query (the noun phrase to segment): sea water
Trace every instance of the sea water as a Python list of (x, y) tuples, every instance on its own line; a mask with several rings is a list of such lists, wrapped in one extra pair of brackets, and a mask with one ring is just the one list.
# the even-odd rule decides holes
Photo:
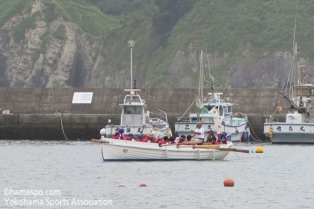
[[(308, 145), (302, 145), (238, 144), (233, 146), (242, 149), (249, 149), (250, 153), (231, 152), (224, 161), (199, 161), (149, 162), (103, 162), (101, 156), (101, 144), (94, 143), (87, 141), (55, 141), (1, 140), (0, 145), (0, 186), (1, 190), (0, 201), (0, 208), (126, 208), (130, 209), (147, 208), (185, 208), (189, 209), (196, 208), (245, 208), (249, 209), (276, 208), (314, 208), (314, 146)], [(233, 187), (224, 187), (225, 178), (232, 178), (235, 183)], [(262, 146), (264, 153), (255, 153), (256, 146)]]

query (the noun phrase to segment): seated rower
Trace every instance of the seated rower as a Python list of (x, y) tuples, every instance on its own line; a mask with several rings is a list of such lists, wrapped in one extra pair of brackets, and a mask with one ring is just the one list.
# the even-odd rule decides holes
[(191, 134), (190, 136), (189, 134), (184, 141), (183, 142), (183, 143), (190, 142), (192, 138)]
[(182, 143), (186, 140), (186, 136), (185, 135), (181, 135), (180, 139), (180, 143)]
[(175, 144), (175, 139), (172, 135), (169, 139), (168, 144)]
[(208, 138), (207, 136), (206, 144), (215, 144), (216, 140), (216, 136), (215, 136), (213, 131), (211, 131), (213, 130), (209, 131)]
[(221, 136), (221, 140), (222, 144), (227, 144), (227, 139), (226, 134), (224, 131)]
[(131, 141), (132, 141), (133, 137), (133, 134), (131, 133), (129, 133), (128, 136), (125, 137), (126, 140)]
[(148, 142), (150, 140), (151, 136), (150, 134), (147, 134), (145, 138), (143, 138), (142, 142)]
[(161, 138), (161, 144), (168, 144), (169, 139), (168, 136), (164, 136), (162, 140)]
[(125, 139), (124, 130), (125, 129), (121, 128), (117, 131), (119, 132), (116, 132), (114, 136), (111, 138), (120, 139)]
[(119, 132), (118, 131), (116, 132), (115, 133), (112, 137), (114, 139), (119, 139)]
[(198, 144), (203, 144), (204, 142), (204, 128), (202, 126), (202, 122), (198, 122), (196, 126), (196, 129), (195, 130), (191, 130), (191, 131), (194, 135), (196, 138), (197, 139), (193, 140), (194, 141)]

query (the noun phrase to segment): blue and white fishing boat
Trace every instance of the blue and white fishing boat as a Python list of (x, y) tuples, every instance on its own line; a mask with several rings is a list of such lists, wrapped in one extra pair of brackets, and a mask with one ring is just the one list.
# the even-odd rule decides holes
[(180, 135), (187, 135), (191, 134), (191, 130), (195, 130), (197, 122), (202, 121), (202, 125), (205, 130), (205, 137), (206, 139), (209, 131), (213, 131), (217, 135), (221, 134), (222, 132), (226, 133), (227, 137), (229, 141), (237, 142), (241, 141), (242, 135), (246, 130), (247, 122), (247, 117), (245, 114), (241, 114), (240, 117), (233, 117), (232, 106), (234, 104), (225, 101), (221, 99), (222, 93), (209, 93), (210, 97), (208, 102), (204, 103), (202, 108), (199, 107), (197, 113), (189, 113), (188, 117), (177, 118), (177, 120), (175, 123), (175, 131)]
[(204, 101), (203, 94), (203, 89), (204, 77), (202, 55), (201, 51), (200, 69), (199, 88), (199, 95), (195, 100), (197, 108), (197, 112), (189, 113), (188, 117), (184, 117), (182, 116), (177, 118), (175, 124), (175, 132), (181, 135), (187, 135), (191, 134), (191, 130), (195, 130), (196, 126), (198, 122), (202, 122), (202, 125), (205, 130), (205, 141), (209, 131), (213, 131), (217, 136), (223, 132), (227, 135), (227, 139), (233, 142), (237, 142), (241, 141), (243, 134), (246, 130), (248, 121), (247, 115), (240, 113), (236, 116), (233, 113), (232, 108), (233, 104), (229, 102), (224, 101), (221, 97), (224, 93), (215, 93), (213, 86), (214, 78), (210, 75), (211, 87), (211, 92), (207, 95), (209, 95), (209, 99)]

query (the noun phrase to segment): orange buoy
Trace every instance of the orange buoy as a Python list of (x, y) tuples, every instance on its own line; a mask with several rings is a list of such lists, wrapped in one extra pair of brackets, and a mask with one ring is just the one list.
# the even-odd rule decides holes
[(232, 178), (228, 178), (224, 180), (224, 186), (227, 187), (233, 187), (234, 185), (234, 180)]
[(140, 187), (146, 187), (147, 185), (143, 183), (144, 184), (140, 184)]
[(119, 187), (125, 187), (125, 185), (124, 184), (120, 184)]

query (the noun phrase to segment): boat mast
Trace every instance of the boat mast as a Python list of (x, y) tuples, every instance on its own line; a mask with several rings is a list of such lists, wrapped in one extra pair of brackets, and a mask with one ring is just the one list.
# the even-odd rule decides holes
[[(286, 86), (286, 94), (288, 93), (289, 97), (292, 98), (293, 94), (293, 85), (295, 85), (299, 83), (300, 73), (297, 68), (297, 51), (296, 32), (297, 15), (298, 5), (298, 0), (297, 2), (295, 16), (294, 28), (293, 35), (293, 41), (292, 54), (292, 58), (291, 62), (289, 75), (288, 80), (288, 82)], [(288, 91), (287, 93), (287, 88), (289, 88), (289, 93)]]
[(203, 50), (201, 50), (200, 59), (200, 70), (199, 85), (199, 98), (201, 102), (202, 105), (204, 100), (203, 98), (205, 96), (203, 95), (204, 81), (204, 77), (203, 62)]
[(298, 84), (299, 82), (298, 78), (300, 78), (300, 72), (298, 72), (297, 65), (297, 52), (296, 33), (296, 25), (297, 15), (298, 5), (298, 1), (297, 1), (295, 17), (294, 29), (293, 36), (293, 40), (292, 57), (289, 74), (288, 79), (286, 86), (284, 94), (282, 91), (282, 93), (285, 99), (286, 99), (291, 103), (292, 107), (297, 109), (298, 107), (298, 106), (292, 98), (293, 98), (293, 86)]

